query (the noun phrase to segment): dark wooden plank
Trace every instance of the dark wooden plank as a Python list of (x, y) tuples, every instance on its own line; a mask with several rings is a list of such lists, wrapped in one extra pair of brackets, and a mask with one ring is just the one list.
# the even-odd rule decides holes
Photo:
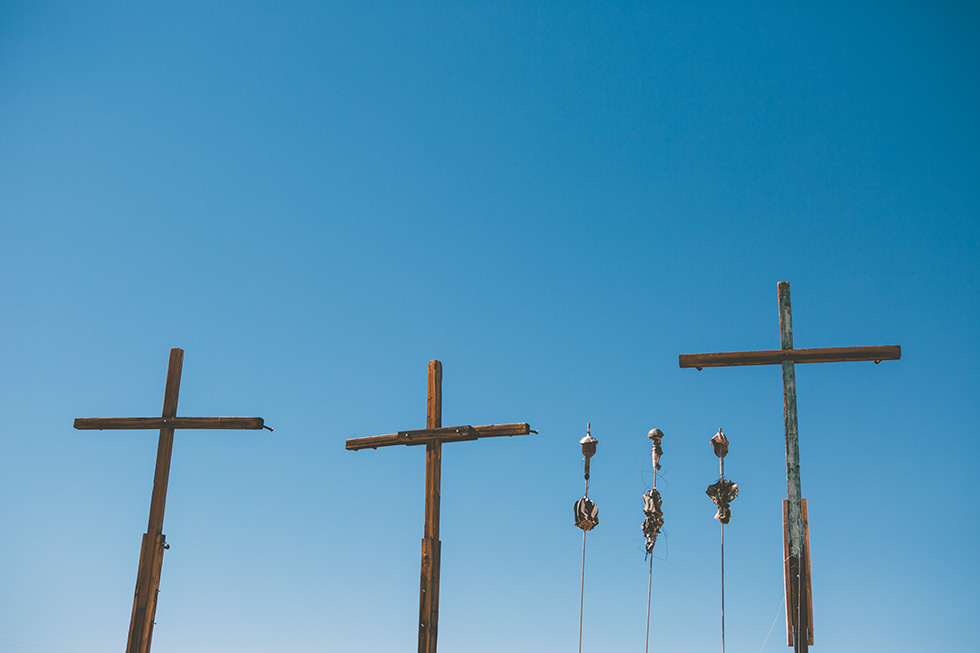
[(786, 627), (787, 646), (791, 647), (794, 646), (793, 636), (794, 610), (794, 604), (792, 588), (789, 546), (789, 526), (788, 511), (789, 501), (784, 499), (782, 503), (783, 539), (784, 567), (784, 580)]
[(225, 429), (258, 430), (264, 428), (264, 419), (259, 417), (170, 417), (148, 418), (126, 417), (124, 418), (77, 418), (74, 422), (74, 428), (80, 430), (131, 430), (168, 428), (173, 429)]
[(679, 367), (684, 368), (696, 368), (780, 364), (784, 361), (791, 361), (795, 363), (843, 362), (897, 360), (901, 359), (901, 346), (897, 345), (879, 346), (774, 350), (693, 354), (679, 354)]
[[(800, 501), (802, 520), (802, 554), (798, 559), (793, 557), (790, 548), (789, 500), (783, 500), (784, 580), (786, 611), (787, 645), (803, 649), (814, 644), (811, 575), (810, 568), (809, 533), (807, 501), (804, 497)], [(794, 633), (799, 633), (802, 641), (794, 643)], [(795, 578), (795, 573), (799, 573), (799, 579)]]
[[(174, 430), (171, 425), (166, 424), (160, 428), (160, 432), (157, 457), (147, 533), (153, 536), (162, 532), (173, 443)], [(176, 417), (184, 351), (176, 347), (170, 350), (170, 358), (165, 389), (165, 394), (161, 419), (170, 421)]]
[(402, 445), (409, 446), (427, 444), (434, 441), (445, 442), (454, 442), (474, 440), (486, 437), (497, 437), (526, 435), (531, 433), (529, 424), (525, 423), (476, 426), (462, 426), (410, 431), (402, 431), (398, 433), (352, 439), (346, 440), (346, 449), (354, 451), (364, 449), (374, 449), (387, 446)]
[[(145, 557), (142, 552), (134, 603), (133, 620), (130, 625), (129, 646), (126, 653), (149, 653), (157, 599), (165, 538), (162, 532), (173, 444), (174, 428), (164, 424), (160, 431), (147, 531), (144, 537)], [(162, 413), (162, 419), (171, 419), (176, 416), (182, 370), (183, 349), (171, 348)]]
[(804, 583), (803, 594), (805, 598), (807, 615), (806, 630), (808, 645), (814, 645), (811, 576), (809, 534), (807, 502), (806, 498), (801, 498), (801, 506), (803, 526), (803, 541), (804, 545), (802, 563), (804, 570), (802, 574), (802, 582)]
[[(436, 653), (437, 647), (439, 600), (440, 561), (441, 463), (442, 439), (428, 439), (426, 447), (425, 511), (424, 516), (424, 537), (422, 541), (420, 579), (419, 653)], [(442, 363), (433, 359), (428, 366), (426, 430), (421, 433), (423, 437), (429, 434), (438, 434), (444, 431), (442, 427)], [(455, 435), (475, 438), (473, 427), (465, 426), (449, 430), (456, 431)], [(399, 432), (399, 437), (411, 437), (409, 432)]]

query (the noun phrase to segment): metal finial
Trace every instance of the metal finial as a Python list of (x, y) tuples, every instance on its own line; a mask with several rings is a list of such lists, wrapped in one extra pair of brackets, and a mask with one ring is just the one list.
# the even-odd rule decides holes
[(648, 437), (652, 442), (652, 459), (654, 471), (654, 487), (656, 487), (656, 471), (660, 469), (659, 459), (663, 452), (661, 444), (661, 441), (664, 435), (662, 431), (658, 428), (649, 430)]
[(718, 432), (712, 437), (710, 441), (713, 446), (715, 455), (722, 460), (727, 455), (730, 443), (720, 427)]
[(738, 496), (738, 485), (724, 477), (724, 457), (728, 454), (729, 442), (720, 427), (718, 432), (710, 441), (714, 448), (715, 455), (719, 458), (720, 472), (719, 480), (707, 488), (706, 493), (718, 507), (718, 511), (715, 517), (723, 524), (729, 523), (731, 516), (730, 504)]
[(594, 455), (595, 455), (598, 442), (599, 441), (591, 436), (591, 424), (588, 422), (587, 429), (587, 435), (579, 441), (582, 446), (583, 455), (585, 455), (587, 459)]
[(590, 422), (587, 427), (587, 435), (580, 442), (585, 459), (585, 492), (583, 498), (576, 502), (574, 508), (576, 526), (585, 531), (591, 530), (598, 522), (598, 508), (588, 497), (588, 490), (590, 474), (590, 459), (595, 454), (598, 441), (590, 436)]
[(588, 422), (587, 429), (587, 435), (580, 440), (583, 454), (585, 457), (585, 478), (587, 482), (589, 480), (590, 466), (590, 459), (596, 452), (598, 440), (591, 436), (591, 424)]

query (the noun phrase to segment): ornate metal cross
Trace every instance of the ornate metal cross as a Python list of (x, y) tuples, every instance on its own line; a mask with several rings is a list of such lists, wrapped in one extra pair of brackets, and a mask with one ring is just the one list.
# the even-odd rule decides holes
[(174, 433), (174, 429), (269, 429), (261, 417), (176, 417), (183, 356), (183, 349), (172, 348), (170, 354), (162, 418), (79, 418), (74, 421), (74, 428), (82, 430), (101, 430), (160, 429), (159, 441), (147, 532), (143, 535), (133, 609), (126, 649), (126, 653), (149, 653), (164, 551), (169, 546), (162, 531)]
[(473, 426), (442, 427), (442, 363), (436, 359), (428, 362), (427, 426), (425, 430), (403, 431), (393, 434), (368, 437), (346, 440), (346, 450), (353, 450), (398, 445), (426, 445), (425, 513), (421, 557), (419, 636), (418, 653), (436, 653), (438, 621), (440, 558), (439, 522), (441, 493), (441, 447), (443, 442), (457, 442), (489, 437), (525, 435), (532, 432), (527, 423)]
[(788, 644), (798, 653), (806, 652), (808, 644), (813, 644), (812, 611), (810, 596), (810, 581), (808, 535), (805, 523), (805, 502), (801, 493), (794, 363), (839, 362), (897, 360), (901, 358), (901, 349), (898, 345), (812, 349), (793, 349), (793, 339), (789, 282), (778, 282), (778, 290), (781, 349), (777, 350), (679, 355), (680, 368), (693, 368), (777, 364), (782, 365), (788, 499), (786, 503), (788, 528), (784, 523), (784, 547), (788, 543), (785, 571)]

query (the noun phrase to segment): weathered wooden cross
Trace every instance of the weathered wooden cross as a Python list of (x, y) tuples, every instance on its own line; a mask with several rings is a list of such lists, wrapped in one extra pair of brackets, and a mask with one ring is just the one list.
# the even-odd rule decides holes
[(440, 515), (441, 447), (444, 442), (468, 441), (488, 437), (525, 435), (531, 433), (529, 424), (525, 423), (473, 426), (442, 427), (442, 363), (436, 359), (428, 362), (428, 385), (426, 429), (346, 440), (346, 449), (354, 451), (362, 449), (398, 445), (426, 445), (426, 467), (424, 533), (421, 545), (421, 578), (420, 582), (419, 653), (436, 653), (438, 622), (440, 565), (440, 546), (439, 533)]
[(808, 534), (806, 522), (806, 500), (802, 498), (800, 481), (795, 376), (794, 363), (871, 361), (898, 360), (901, 356), (901, 347), (896, 345), (882, 346), (806, 349), (793, 349), (793, 339), (789, 282), (778, 282), (778, 290), (781, 349), (777, 350), (679, 355), (680, 368), (693, 368), (778, 364), (782, 365), (788, 499), (784, 503), (784, 529), (786, 610), (788, 643), (797, 653), (805, 652), (813, 640)]
[(162, 531), (174, 433), (174, 429), (270, 429), (260, 417), (176, 417), (183, 356), (183, 349), (172, 348), (170, 354), (162, 416), (158, 418), (79, 418), (74, 421), (74, 428), (82, 430), (103, 430), (160, 429), (160, 433), (147, 532), (143, 535), (134, 601), (126, 653), (149, 653), (160, 581), (163, 553), (168, 546)]

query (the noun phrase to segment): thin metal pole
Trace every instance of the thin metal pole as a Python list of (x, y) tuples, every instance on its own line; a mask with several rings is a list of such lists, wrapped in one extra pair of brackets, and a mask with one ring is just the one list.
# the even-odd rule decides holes
[[(648, 600), (646, 626), (645, 653), (649, 653), (649, 632), (652, 596), (652, 577), (653, 555), (651, 551), (650, 556), (650, 564), (648, 584)], [(653, 487), (656, 491), (657, 481), (657, 467), (656, 444), (654, 444), (652, 453), (653, 463)]]
[[(721, 623), (722, 645), (722, 653), (725, 653), (725, 587), (724, 558), (724, 523), (721, 523)], [(724, 479), (724, 457), (719, 457), (720, 471), (720, 477)]]
[(653, 557), (651, 552), (650, 561), (650, 566), (648, 586), (648, 601), (646, 625), (646, 634), (645, 653), (648, 653), (649, 649), (649, 638), (650, 616), (651, 610), (652, 588), (652, 573)]
[(725, 600), (724, 577), (724, 523), (721, 526), (721, 618), (722, 640), (722, 653), (725, 653)]
[(587, 531), (583, 531), (582, 556), (581, 591), (580, 600), (580, 618), (579, 639), (578, 652), (581, 653), (582, 649), (582, 630), (584, 611), (584, 590), (585, 568), (586, 546), (586, 539)]

